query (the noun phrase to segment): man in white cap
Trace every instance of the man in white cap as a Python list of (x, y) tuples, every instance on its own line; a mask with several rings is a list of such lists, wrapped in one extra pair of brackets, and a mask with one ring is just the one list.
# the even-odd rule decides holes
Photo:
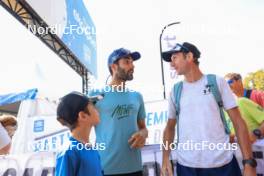
[[(240, 114), (234, 97), (230, 88), (224, 79), (215, 75), (207, 75), (203, 74), (199, 67), (200, 52), (196, 46), (185, 41), (183, 44), (176, 44), (172, 50), (162, 53), (163, 60), (169, 62), (179, 75), (184, 75), (184, 81), (175, 84), (172, 90), (169, 98), (168, 121), (164, 132), (163, 143), (171, 145), (174, 141), (175, 127), (177, 123), (177, 175), (180, 176), (241, 176), (241, 172), (235, 157), (233, 147), (224, 147), (229, 145), (229, 133), (223, 117), (223, 109), (227, 111), (234, 126), (243, 157), (244, 172), (244, 176), (256, 176), (256, 161), (253, 157), (247, 127)], [(162, 175), (166, 174), (173, 175), (171, 164), (169, 160), (170, 148), (164, 148), (163, 152)], [(193, 147), (186, 149), (180, 144), (188, 144), (192, 144)], [(214, 80), (212, 85), (210, 81), (213, 76)], [(215, 96), (217, 91), (219, 96)]]

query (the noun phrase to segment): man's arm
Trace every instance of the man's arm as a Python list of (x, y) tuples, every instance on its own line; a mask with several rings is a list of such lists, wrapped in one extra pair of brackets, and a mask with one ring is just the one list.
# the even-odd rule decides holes
[[(251, 144), (250, 142), (248, 129), (245, 122), (244, 121), (241, 117), (240, 113), (237, 107), (227, 110), (227, 112), (234, 126), (235, 132), (237, 136), (239, 145), (243, 156), (243, 159), (252, 159), (253, 157), (252, 155)], [(255, 175), (256, 171), (255, 168), (252, 167), (247, 164), (244, 168), (244, 174), (247, 175)]]
[(171, 143), (173, 143), (175, 135), (175, 129), (176, 123), (176, 119), (168, 119), (167, 124), (164, 130), (163, 137), (163, 160), (169, 158), (170, 152), (171, 151), (169, 146), (170, 146)]
[(9, 154), (11, 147), (11, 143), (8, 143), (7, 145), (0, 149), (0, 155), (5, 155)]
[(138, 131), (131, 136), (132, 137), (128, 140), (129, 144), (130, 142), (131, 148), (141, 148), (145, 145), (146, 139), (148, 136), (148, 131), (145, 124), (145, 119), (143, 118), (139, 118), (137, 122), (139, 130), (140, 131)]

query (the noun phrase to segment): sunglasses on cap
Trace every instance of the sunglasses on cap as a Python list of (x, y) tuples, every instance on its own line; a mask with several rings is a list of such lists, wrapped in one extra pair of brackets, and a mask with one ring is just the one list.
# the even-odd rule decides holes
[(178, 43), (173, 47), (172, 51), (173, 50), (186, 52), (189, 52), (190, 50), (186, 47)]
[(88, 97), (90, 103), (94, 104), (95, 105), (98, 101), (103, 99), (104, 95), (105, 94), (99, 94), (99, 95)]

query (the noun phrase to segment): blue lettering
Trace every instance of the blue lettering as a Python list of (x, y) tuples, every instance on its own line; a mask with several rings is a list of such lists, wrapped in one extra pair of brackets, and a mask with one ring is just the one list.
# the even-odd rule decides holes
[(56, 149), (56, 145), (57, 137), (55, 136), (56, 137), (52, 137), (52, 148), (55, 149)]
[(147, 113), (146, 124), (148, 126), (157, 125), (162, 124), (167, 122), (168, 118), (168, 112), (166, 111), (162, 111), (160, 112), (149, 112)]
[(154, 113), (150, 112), (148, 113), (147, 114), (147, 120), (146, 118), (147, 122), (147, 126), (151, 126), (152, 125), (151, 122), (152, 120), (151, 115)]
[[(156, 111), (154, 115), (154, 126), (155, 124), (162, 124), (163, 123), (163, 112), (162, 112), (159, 114)], [(158, 116), (159, 115), (159, 116)]]
[(48, 139), (45, 139), (44, 144), (44, 151), (45, 151), (49, 150), (48, 141)]
[(61, 141), (61, 145), (63, 145), (64, 139), (63, 140), (64, 136), (64, 135), (63, 132), (60, 136)]

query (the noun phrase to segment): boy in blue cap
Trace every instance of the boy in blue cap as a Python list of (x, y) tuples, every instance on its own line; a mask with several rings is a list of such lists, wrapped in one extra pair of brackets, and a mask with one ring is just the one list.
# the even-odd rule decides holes
[(108, 58), (108, 65), (112, 78), (111, 82), (102, 90), (95, 90), (89, 95), (95, 95), (104, 93), (104, 99), (95, 105), (99, 112), (101, 122), (95, 127), (96, 139), (98, 143), (105, 143), (105, 150), (99, 152), (101, 157), (103, 170), (105, 175), (126, 176), (143, 176), (143, 171), (140, 147), (141, 149), (144, 145), (148, 134), (145, 123), (145, 119), (146, 115), (142, 95), (138, 92), (130, 90), (125, 87), (125, 82), (133, 79), (134, 65), (132, 63), (140, 58), (140, 52), (132, 52), (124, 48), (121, 48), (113, 51)]
[(98, 154), (98, 151), (93, 149), (93, 148), (89, 143), (89, 136), (91, 128), (100, 122), (99, 115), (93, 104), (94, 99), (89, 99), (84, 95), (77, 92), (73, 92), (63, 97), (60, 102), (57, 109), (57, 119), (62, 125), (66, 126), (71, 130), (70, 145), (65, 151), (59, 153), (57, 157), (56, 163), (56, 167), (55, 172), (56, 176), (85, 176), (83, 175), (92, 176), (102, 176), (102, 170), (100, 164), (100, 158)]

